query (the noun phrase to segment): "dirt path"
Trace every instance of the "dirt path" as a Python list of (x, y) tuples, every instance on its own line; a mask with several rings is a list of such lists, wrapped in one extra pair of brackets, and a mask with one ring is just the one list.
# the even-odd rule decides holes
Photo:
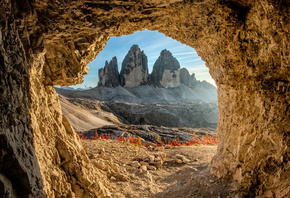
[[(208, 197), (212, 198), (217, 197), (234, 197), (232, 194), (233, 189), (227, 184), (210, 175), (209, 170), (209, 164), (216, 151), (216, 146), (208, 146), (204, 145), (196, 146), (188, 146), (174, 147), (157, 151), (151, 151), (144, 147), (138, 147), (128, 143), (119, 142), (112, 140), (105, 140), (99, 139), (97, 140), (81, 140), (84, 147), (90, 159), (108, 178), (108, 187), (112, 194), (112, 197), (123, 198), (150, 197), (154, 198), (201, 197)], [(162, 153), (166, 155), (163, 161), (162, 167), (155, 170), (142, 170), (142, 168), (135, 168), (131, 166), (133, 162), (139, 161), (145, 157), (154, 155), (158, 156)], [(177, 163), (176, 161), (180, 155), (187, 159), (187, 163)]]

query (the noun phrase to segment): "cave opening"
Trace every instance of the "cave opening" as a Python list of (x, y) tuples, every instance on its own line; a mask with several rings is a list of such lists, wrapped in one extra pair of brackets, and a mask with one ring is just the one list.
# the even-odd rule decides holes
[[(215, 132), (218, 120), (217, 91), (214, 82), (209, 73), (204, 61), (198, 56), (196, 51), (192, 48), (183, 44), (156, 31), (143, 30), (145, 31), (138, 31), (133, 34), (119, 37), (111, 37), (104, 48), (93, 61), (89, 64), (90, 72), (84, 76), (84, 82), (80, 85), (61, 87), (57, 86), (56, 92), (62, 96), (60, 99), (63, 114), (66, 116), (76, 131), (86, 131), (107, 125), (123, 124), (148, 125), (171, 127), (203, 128), (203, 134), (208, 129), (211, 135)], [(72, 98), (77, 98), (88, 99), (87, 103), (84, 101), (77, 100)], [(188, 137), (193, 138), (187, 135), (183, 137), (183, 141)], [(90, 112), (86, 112), (89, 108)]]
[[(195, 50), (157, 32), (145, 30), (134, 35), (125, 35), (121, 37), (114, 37), (108, 41), (105, 47), (89, 65), (93, 77), (85, 78), (82, 87), (75, 86), (73, 91), (72, 87), (56, 88), (59, 98), (63, 114), (77, 133), (88, 156), (93, 156), (100, 152), (99, 159), (94, 159), (96, 167), (107, 172), (110, 178), (119, 181), (125, 180), (114, 172), (111, 168), (125, 162), (123, 158), (127, 159), (130, 163), (120, 170), (126, 170), (130, 174), (135, 175), (134, 171), (148, 172), (149, 177), (141, 178), (137, 175), (138, 181), (149, 182), (151, 177), (155, 180), (154, 171), (161, 173), (162, 167), (166, 169), (171, 168), (160, 175), (162, 178), (175, 177), (185, 164), (189, 170), (183, 170), (183, 176), (179, 178), (177, 182), (183, 182), (195, 170), (199, 169), (202, 163), (207, 164), (204, 173), (209, 183), (209, 170), (208, 165), (217, 151), (217, 124), (218, 120), (217, 91), (215, 86), (202, 80), (208, 79), (212, 80), (204, 63), (197, 54)], [(122, 148), (130, 143), (129, 149), (141, 154), (137, 154), (138, 158)], [(159, 81), (151, 80), (154, 72), (159, 71)], [(91, 86), (89, 78), (93, 78), (94, 88), (80, 90), (80, 88), (87, 88)], [(108, 158), (112, 159), (113, 165), (107, 162)], [(133, 188), (139, 184), (127, 184)], [(119, 145), (117, 156), (114, 150)], [(161, 183), (160, 190), (164, 187), (166, 183)], [(165, 76), (167, 83), (161, 82)], [(155, 156), (157, 160), (147, 160)], [(192, 161), (199, 162), (192, 165)], [(104, 163), (108, 168), (103, 168)], [(174, 180), (169, 179), (169, 184)], [(146, 188), (143, 184), (141, 189)], [(156, 155), (162, 153), (161, 157)], [(111, 193), (116, 194), (117, 190)], [(189, 74), (193, 72), (197, 74)]]
[[(100, 157), (89, 156), (89, 160), (70, 124), (61, 111), (58, 96), (53, 88), (54, 84), (63, 86), (81, 83), (88, 70), (87, 66), (105, 46), (111, 36), (127, 35), (145, 28), (157, 30), (194, 48), (207, 64), (211, 75), (216, 82), (218, 93), (219, 120), (218, 127), (220, 141), (217, 152), (210, 166), (211, 173), (219, 178), (228, 178), (238, 182), (234, 189), (243, 189), (248, 196), (277, 197), (287, 197), (290, 191), (289, 184), (289, 118), (289, 58), (289, 32), (289, 4), (270, 0), (254, 1), (182, 1), (178, 0), (166, 1), (130, 1), (123, 1), (10, 1), (1, 2), (0, 52), (1, 66), (1, 103), (1, 118), (1, 138), (7, 140), (7, 145), (1, 145), (1, 164), (7, 159), (20, 166), (23, 171), (25, 186), (25, 196), (40, 197), (82, 197), (86, 196), (97, 197), (110, 197), (111, 188), (104, 177), (103, 170), (94, 168), (97, 163), (100, 167), (104, 162), (97, 161)], [(14, 197), (23, 193), (11, 175), (0, 166), (0, 194)], [(186, 188), (182, 191), (170, 191), (170, 187), (164, 191), (165, 195), (176, 195), (183, 192), (195, 193), (189, 190), (200, 188), (196, 191), (201, 194), (205, 184), (203, 178), (199, 180), (188, 179), (193, 186), (180, 184)], [(106, 151), (100, 149), (99, 155), (105, 158)], [(153, 187), (148, 190), (158, 196), (157, 190)], [(193, 169), (188, 170), (193, 173), (197, 171)], [(12, 156), (3, 158), (8, 153)], [(118, 175), (125, 180), (129, 179)], [(115, 176), (108, 179), (114, 180)]]

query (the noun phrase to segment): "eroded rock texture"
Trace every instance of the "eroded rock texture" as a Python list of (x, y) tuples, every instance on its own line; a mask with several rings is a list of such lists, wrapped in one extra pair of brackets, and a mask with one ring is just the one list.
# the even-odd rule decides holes
[(196, 80), (195, 75), (196, 74), (192, 73), (191, 76), (186, 68), (181, 68), (180, 71), (180, 82), (192, 88), (194, 88), (196, 84)]
[(46, 0), (24, 1), (13, 1), (3, 0), (0, 4), (0, 62), (1, 66), (0, 143), (0, 195), (4, 197), (104, 197), (110, 195), (106, 187), (106, 183), (99, 171), (91, 165), (70, 125), (62, 115), (57, 96), (52, 85), (68, 85), (82, 82), (84, 74), (88, 72), (87, 64), (102, 50), (110, 36), (118, 36), (145, 29), (156, 30), (194, 48), (206, 63), (218, 87), (219, 101), (219, 122), (218, 126), (219, 140), (218, 152), (212, 163), (212, 173), (218, 176), (238, 180), (242, 189), (253, 195), (268, 197), (288, 197), (290, 190), (290, 153), (289, 149), (290, 139), (289, 129), (290, 117), (289, 109), (290, 63), (290, 32), (289, 1), (255, 0), (193, 1), (172, 0), (164, 1), (149, 0), (139, 1), (50, 1)]
[(153, 70), (151, 74), (151, 79), (154, 85), (161, 86), (165, 88), (171, 88), (180, 86), (180, 65), (176, 58), (172, 56), (171, 52), (165, 49), (161, 51), (160, 55), (156, 61), (153, 66)]
[(126, 87), (134, 87), (147, 84), (148, 82), (148, 78), (149, 74), (148, 73), (148, 68), (147, 57), (144, 52), (145, 51), (141, 51), (138, 45), (133, 45), (125, 57), (122, 63), (122, 66), (120, 74), (120, 82), (121, 86)]
[(116, 57), (113, 57), (111, 61), (108, 63), (106, 60), (105, 67), (100, 69), (99, 69), (98, 73), (99, 77), (99, 81), (98, 86), (115, 87), (116, 87), (121, 84), (119, 79), (120, 79), (119, 75), (117, 59)]

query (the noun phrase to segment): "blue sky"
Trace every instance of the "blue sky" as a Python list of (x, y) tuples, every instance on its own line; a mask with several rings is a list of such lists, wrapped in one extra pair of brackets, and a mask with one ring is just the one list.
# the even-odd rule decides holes
[(81, 84), (73, 86), (71, 87), (78, 88), (85, 88), (90, 86), (95, 87), (98, 83), (98, 69), (104, 67), (106, 59), (109, 62), (116, 55), (120, 72), (121, 68), (122, 62), (126, 55), (133, 44), (139, 45), (140, 49), (144, 51), (147, 56), (148, 61), (149, 73), (151, 73), (154, 64), (163, 49), (168, 49), (179, 62), (182, 67), (187, 68), (190, 74), (195, 73), (197, 80), (205, 80), (214, 85), (215, 85), (214, 81), (211, 77), (207, 68), (204, 61), (203, 62), (194, 49), (173, 39), (162, 34), (156, 31), (143, 30), (145, 31), (138, 31), (133, 34), (129, 35), (124, 35), (120, 37), (111, 37), (104, 49), (99, 54), (89, 65), (90, 72), (84, 76), (84, 82)]

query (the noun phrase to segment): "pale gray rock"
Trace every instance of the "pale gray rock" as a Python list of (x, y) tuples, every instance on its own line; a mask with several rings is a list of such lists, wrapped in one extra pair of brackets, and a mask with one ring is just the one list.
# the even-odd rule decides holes
[(196, 80), (194, 72), (191, 76), (189, 73), (187, 69), (186, 68), (182, 68), (181, 70), (180, 68), (180, 82), (187, 86), (192, 87), (190, 88), (194, 88), (196, 84)]
[(106, 60), (105, 67), (100, 69), (99, 70), (99, 74), (98, 72), (99, 77), (99, 81), (98, 86), (112, 87), (116, 87), (120, 85), (119, 75), (118, 68), (117, 58), (115, 57), (113, 57), (111, 61), (108, 63)]
[(130, 49), (128, 53), (125, 57), (122, 64), (122, 68), (120, 74), (120, 82), (121, 86), (126, 87), (134, 87), (142, 85), (146, 85), (148, 82), (148, 76), (149, 78), (148, 69), (147, 57), (144, 52), (145, 51), (141, 51), (138, 45), (133, 45)]
[(176, 58), (172, 55), (170, 51), (169, 51), (165, 49), (161, 51), (160, 55), (154, 64), (153, 69), (151, 76), (151, 80), (154, 85), (159, 86), (166, 88), (180, 87), (180, 65)]
[(195, 73), (193, 73), (190, 75), (189, 82), (189, 87), (194, 88), (195, 88), (197, 80), (196, 81)]

